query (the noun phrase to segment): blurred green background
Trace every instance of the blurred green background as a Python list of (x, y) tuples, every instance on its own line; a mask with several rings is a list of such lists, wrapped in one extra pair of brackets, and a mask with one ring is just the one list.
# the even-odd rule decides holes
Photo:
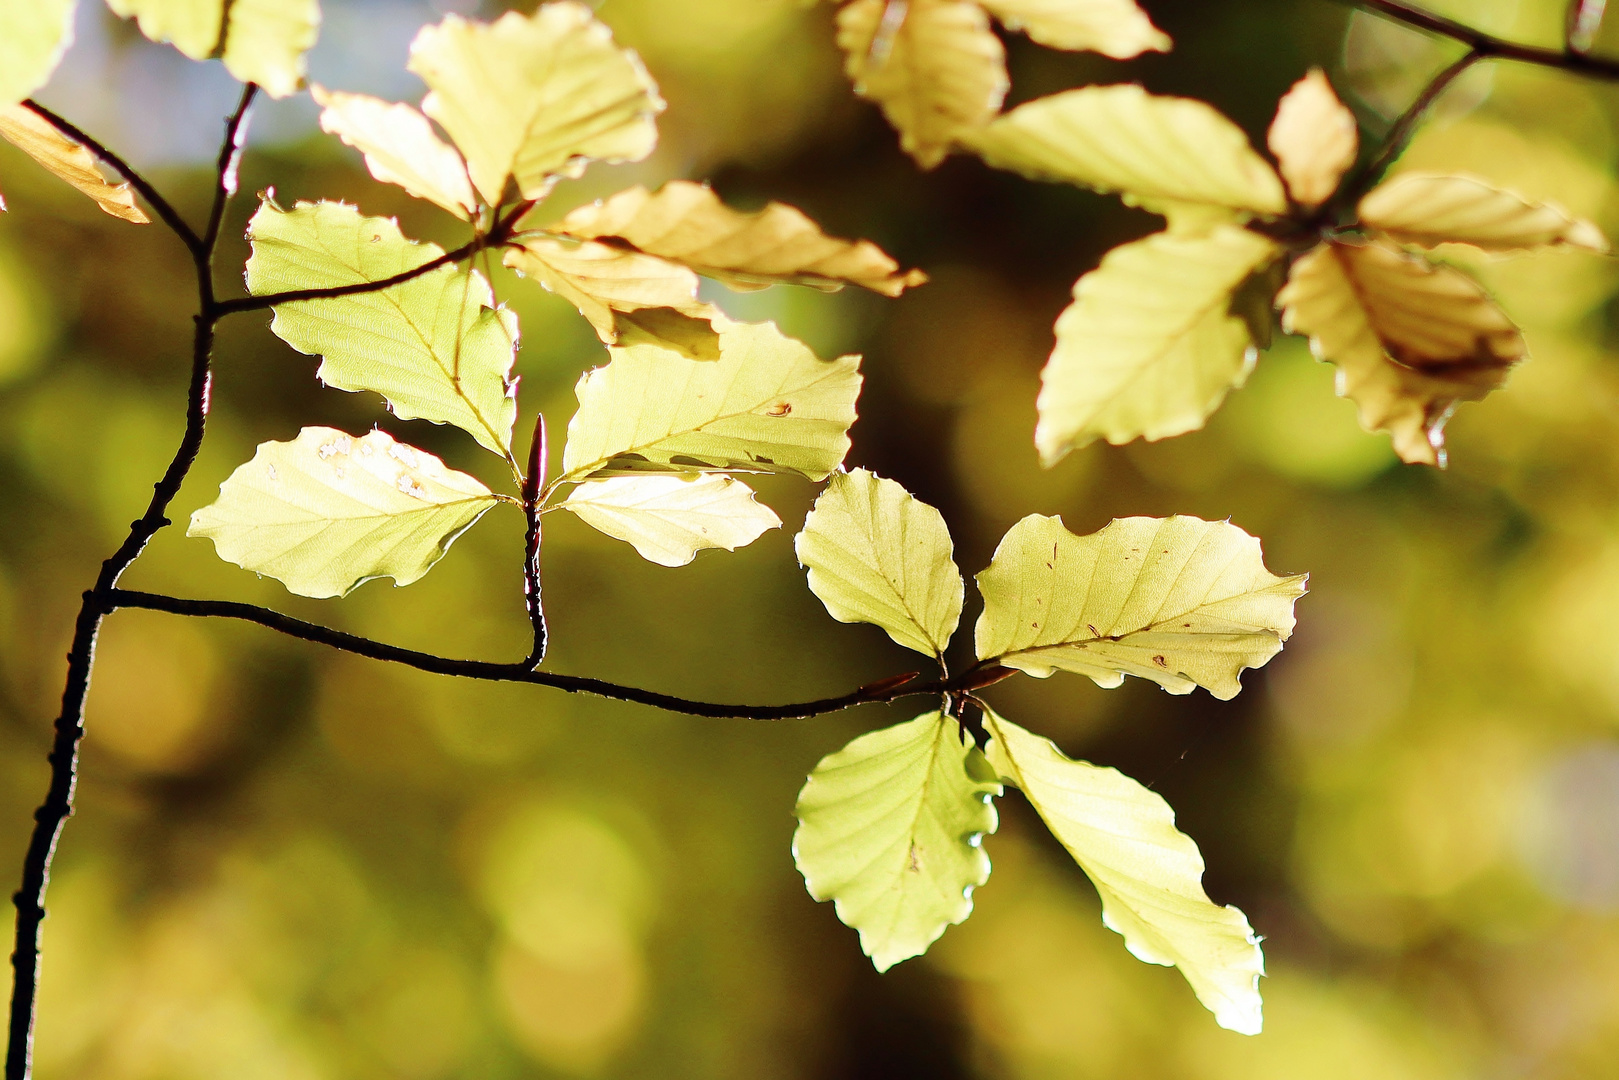
[[(1044, 473), (1031, 446), (1037, 376), (1071, 283), (1110, 247), (1156, 226), (1112, 199), (996, 173), (964, 157), (922, 175), (840, 74), (829, 8), (784, 0), (604, 0), (599, 15), (642, 54), (670, 103), (657, 155), (637, 167), (597, 168), (553, 197), (558, 211), (637, 182), (707, 177), (737, 206), (789, 200), (841, 236), (869, 236), (934, 280), (899, 300), (785, 289), (713, 297), (739, 318), (772, 318), (825, 353), (862, 351), (868, 380), (851, 456), (944, 509), (967, 571), (983, 567), (1003, 529), (1028, 512), (1059, 513), (1076, 532), (1143, 512), (1225, 518), (1262, 537), (1271, 569), (1312, 573), (1295, 638), (1234, 702), (1172, 697), (1138, 680), (1106, 692), (1075, 676), (1007, 682), (988, 693), (1002, 711), (1088, 760), (1117, 766), (1164, 794), (1207, 856), (1210, 894), (1241, 906), (1267, 940), (1266, 1034), (1250, 1039), (1219, 1030), (1175, 971), (1139, 964), (1101, 924), (1094, 891), (1014, 795), (1006, 799), (977, 913), (921, 957), (878, 977), (830, 908), (809, 899), (789, 857), (794, 795), (813, 763), (857, 733), (917, 712), (873, 707), (803, 723), (708, 722), (537, 689), (460, 683), (330, 653), (259, 629), (123, 611), (102, 634), (79, 792), (51, 890), (37, 1051), (43, 1080), (334, 1080), (545, 1077), (1315, 1080), (1611, 1077), (1619, 1044), (1619, 371), (1611, 355), (1619, 279), (1611, 260), (1556, 253), (1483, 267), (1534, 352), (1505, 389), (1455, 417), (1447, 473), (1399, 465), (1296, 339), (1280, 339), (1205, 431), (1157, 444), (1090, 447)], [(78, 595), (139, 510), (179, 436), (193, 297), (189, 263), (170, 234), (117, 223), (6, 146), (0, 157), (0, 450), (0, 868), (15, 876), (37, 800)], [(745, 549), (667, 571), (562, 515), (547, 520), (545, 589), (555, 642), (547, 666), (700, 697), (766, 703), (836, 693), (912, 664), (878, 629), (834, 623), (806, 589), (790, 545), (815, 489), (775, 479), (760, 486), (788, 526)], [(1375, 134), (1454, 50), (1324, 0), (1156, 0), (1147, 6), (1176, 49), (1126, 65), (1008, 40), (1015, 102), (1096, 80), (1209, 98), (1260, 137), (1278, 96), (1313, 63), (1325, 66)], [(301, 601), (168, 529), (125, 579), (131, 587), (257, 602), (393, 642), (457, 655), (515, 659), (525, 650), (518, 519), (497, 511), (408, 591), (373, 582), (343, 601)], [(1472, 172), (1619, 228), (1615, 88), (1549, 72), (1486, 63), (1460, 80), (1400, 165)], [(142, 165), (196, 218), (233, 86), (217, 64), (190, 64), (84, 0), (74, 50), (41, 98)], [(386, 428), (496, 482), (489, 460), (454, 430), (392, 420), (374, 397), (323, 390), (258, 313), (228, 322), (220, 340), (210, 439), (172, 514), (181, 522), (256, 445), (314, 423)], [(307, 98), (260, 108), (242, 187), (294, 198), (345, 198), (423, 238), (457, 241), (446, 216), (366, 177), (354, 153), (316, 132)], [(407, 0), (330, 0), (311, 76), (326, 85), (415, 101), (422, 89), (402, 68), (413, 32), (455, 5)], [(522, 316), (522, 408), (565, 424), (577, 374), (605, 358), (582, 319), (560, 301), (501, 271), (496, 288)], [(1563, 6), (1538, 0), (1452, 0), (1446, 12), (1525, 40), (1558, 44)], [(220, 276), (234, 280), (246, 247), (234, 242)]]

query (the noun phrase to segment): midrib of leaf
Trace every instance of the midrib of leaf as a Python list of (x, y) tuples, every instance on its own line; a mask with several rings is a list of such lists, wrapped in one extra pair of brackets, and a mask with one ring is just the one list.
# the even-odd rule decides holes
[[(941, 745), (941, 740), (948, 729), (949, 717), (942, 717), (936, 726), (927, 752), (921, 787), (917, 797), (916, 808), (912, 815), (905, 835), (907, 842), (907, 863), (915, 844), (915, 838), (917, 827), (927, 805), (927, 795), (933, 779), (933, 770)], [(880, 860), (888, 852), (885, 848), (878, 851), (861, 866), (859, 873), (850, 876), (856, 879)], [(843, 835), (840, 840), (862, 830), (868, 826), (863, 826)], [(906, 870), (901, 870), (901, 881)]]
[[(1229, 308), (1231, 290), (1226, 290), (1206, 304), (1193, 307), (1190, 317), (1182, 321), (1175, 332), (1164, 339), (1161, 347), (1151, 352), (1148, 356), (1106, 400), (1110, 403), (1125, 395), (1174, 349), (1176, 345), (1186, 337), (1198, 323), (1202, 322), (1210, 313), (1218, 309), (1222, 297)], [(1204, 205), (1219, 206), (1225, 205), (1211, 202)], [(1190, 200), (1175, 200), (1185, 202)]]

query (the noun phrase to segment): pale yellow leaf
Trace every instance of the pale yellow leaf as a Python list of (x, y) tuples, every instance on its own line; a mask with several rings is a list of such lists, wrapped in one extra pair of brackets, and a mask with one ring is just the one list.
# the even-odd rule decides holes
[(574, 305), (587, 319), (605, 344), (619, 344), (621, 330), (620, 315), (648, 308), (669, 308), (689, 314), (714, 310), (696, 301), (698, 278), (692, 270), (656, 257), (591, 241), (576, 243), (531, 235), (505, 250), (503, 261), (508, 266), (533, 279)]
[(152, 41), (169, 42), (191, 59), (222, 58), (227, 70), (239, 81), (256, 83), (274, 98), (289, 96), (301, 87), (306, 68), (306, 54), (316, 41), (320, 19), (319, 0), (108, 0), (108, 6), (121, 17), (136, 17), (142, 33)]
[(1358, 129), (1354, 116), (1340, 101), (1323, 71), (1315, 67), (1282, 97), (1268, 133), (1268, 146), (1276, 158), (1293, 200), (1306, 208), (1317, 206), (1333, 194), (1344, 172), (1354, 163), (1358, 150)]
[(1097, 269), (1083, 276), (1074, 287), (1074, 302), (1057, 318), (1055, 348), (1042, 376), (1036, 444), (1046, 465), (1100, 437), (1118, 445), (1142, 436), (1152, 441), (1196, 429), (1251, 369), (1255, 353), (1247, 322), (1232, 310), (1234, 295), (1243, 282), (1280, 254), (1273, 241), (1245, 229), (1222, 224), (1206, 234), (1159, 233), (1110, 251)]
[(1023, 32), (1036, 42), (1058, 49), (1095, 51), (1117, 59), (1128, 59), (1147, 51), (1168, 52), (1171, 46), (1170, 38), (1156, 28), (1134, 0), (982, 0), (984, 6), (1009, 29)]
[(399, 185), (415, 197), (428, 200), (464, 220), (471, 220), (478, 208), (462, 157), (434, 133), (426, 116), (409, 105), (385, 102), (369, 95), (330, 91), (314, 84), (310, 95), (324, 108), (319, 119), (322, 129), (362, 152), (368, 170), (377, 181)]
[(933, 657), (942, 656), (961, 616), (965, 584), (953, 560), (953, 544), (940, 511), (912, 497), (901, 485), (861, 469), (833, 476), (815, 504), (794, 543), (798, 560), (808, 571), (809, 587), (838, 621), (871, 623), (884, 629), (896, 643)]
[(569, 424), (563, 467), (567, 481), (596, 475), (703, 469), (795, 473), (821, 481), (841, 463), (849, 447), (847, 429), (856, 417), (855, 404), (861, 385), (858, 356), (821, 361), (805, 344), (782, 334), (774, 325), (733, 323), (720, 328), (721, 356), (717, 361), (699, 362), (651, 345), (610, 348), (611, 362), (582, 376), (576, 390), (581, 405)]
[(1448, 242), (1466, 243), (1491, 252), (1527, 251), (1554, 246), (1571, 247), (1602, 253), (1608, 250), (1607, 240), (1592, 221), (1576, 218), (1550, 203), (1532, 201), (1473, 177), (1406, 173), (1386, 181), (1361, 200), (1358, 210), (1361, 223), (1383, 232), (1396, 241), (1430, 248)]
[(1308, 335), (1316, 357), (1337, 364), (1338, 393), (1356, 401), (1361, 424), (1369, 431), (1389, 431), (1398, 455), (1407, 462), (1444, 465), (1443, 426), (1458, 402), (1479, 399), (1503, 383), (1511, 366), (1527, 355), (1522, 335), (1472, 278), (1458, 270), (1403, 253), (1385, 242), (1358, 244), (1328, 242), (1297, 260), (1277, 299), (1287, 331)]
[(1294, 627), (1293, 602), (1305, 591), (1306, 575), (1276, 576), (1264, 568), (1259, 541), (1229, 522), (1210, 522), (1187, 516), (1116, 519), (1098, 532), (1082, 537), (1069, 532), (1058, 518), (1031, 514), (1012, 527), (1001, 541), (989, 567), (976, 577), (986, 605), (975, 629), (977, 656), (1045, 678), (1058, 669), (1084, 674), (1103, 687), (1119, 686), (1127, 673), (1155, 681), (1172, 693), (1183, 694), (1200, 685), (1222, 701), (1240, 692), (1240, 672), (1263, 665), (1279, 652)]
[(127, 183), (110, 183), (99, 170), (95, 157), (85, 147), (61, 134), (55, 127), (22, 104), (0, 108), (0, 135), (27, 154), (46, 169), (88, 196), (107, 214), (134, 223), (147, 223), (150, 219), (135, 203), (134, 193)]
[(457, 537), (498, 501), (488, 488), (472, 476), (447, 468), (439, 458), (376, 431), (357, 438), (330, 427), (307, 427), (292, 442), (266, 442), (222, 484), (218, 501), (193, 513), (187, 535), (212, 538), (221, 558), (282, 582), (291, 592), (312, 597), (340, 596), (367, 580), (389, 576), (402, 586), (417, 580), (440, 558)]
[(1022, 791), (1053, 833), (1096, 886), (1102, 902), (1104, 924), (1122, 936), (1129, 951), (1144, 962), (1178, 967), (1220, 1026), (1246, 1035), (1258, 1034), (1262, 1027), (1262, 1003), (1257, 983), (1265, 970), (1259, 939), (1240, 909), (1213, 904), (1201, 884), (1205, 864), (1194, 841), (1175, 827), (1173, 811), (1162, 797), (1116, 770), (1069, 758), (1052, 743), (987, 710), (984, 725), (992, 738), (986, 756), (1005, 781)]
[(0, 4), (0, 108), (21, 101), (47, 82), (73, 37), (73, 16), (76, 0), (7, 0)]
[(491, 24), (472, 22), (453, 15), (418, 32), (407, 67), (422, 77), (430, 88), (422, 110), (448, 132), (468, 162), (471, 180), (489, 205), (501, 205), (510, 179), (524, 199), (542, 198), (557, 177), (580, 175), (589, 160), (616, 162), (640, 160), (652, 151), (657, 137), (655, 118), (665, 105), (636, 54), (616, 45), (610, 32), (583, 3), (567, 0), (541, 5), (531, 17), (510, 11)]
[(827, 236), (801, 211), (776, 201), (753, 213), (729, 209), (707, 185), (674, 180), (653, 193), (639, 186), (573, 211), (549, 231), (587, 240), (612, 239), (643, 252), (677, 262), (738, 288), (755, 288), (782, 282), (835, 290), (850, 282), (892, 297), (927, 279), (919, 270), (900, 272), (897, 263), (872, 242), (841, 240)]
[(939, 164), (962, 133), (986, 124), (997, 112), (1008, 88), (1004, 50), (981, 6), (969, 0), (854, 0), (839, 10), (837, 40), (845, 55), (845, 69), (859, 94), (876, 102), (899, 133), (902, 147), (925, 169)]
[(1276, 172), (1253, 149), (1242, 130), (1210, 106), (1198, 100), (1152, 95), (1136, 85), (1091, 86), (1040, 98), (1010, 111), (963, 140), (990, 164), (1038, 179), (1068, 182), (1123, 195), (1127, 201), (1179, 221), (1199, 224), (1251, 214), (1280, 215), (1286, 211), (1286, 200)]
[(603, 533), (631, 544), (646, 560), (673, 568), (690, 563), (699, 550), (714, 548), (733, 550), (751, 543), (769, 529), (778, 528), (782, 522), (770, 508), (754, 501), (754, 491), (735, 477), (706, 473), (675, 475), (648, 474), (587, 481), (575, 487), (561, 505)]

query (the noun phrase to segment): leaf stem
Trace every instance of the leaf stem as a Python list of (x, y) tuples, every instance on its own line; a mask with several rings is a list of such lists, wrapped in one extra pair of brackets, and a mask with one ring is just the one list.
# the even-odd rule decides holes
[(1352, 182), (1345, 185), (1336, 201), (1346, 207), (1352, 205), (1378, 182), (1407, 146), (1417, 127), (1428, 111), (1453, 81), (1476, 63), (1485, 58), (1486, 54), (1473, 48), (1435, 75), (1403, 113), (1398, 117), (1372, 160), (1363, 168)]
[(525, 539), (524, 584), (525, 602), (533, 633), (532, 649), (525, 663), (531, 668), (537, 667), (544, 658), (547, 642), (547, 631), (541, 592), (541, 493), (545, 485), (548, 457), (548, 444), (545, 417), (542, 413), (537, 415), (530, 448), (527, 473), (522, 488), (523, 507), (527, 524)]

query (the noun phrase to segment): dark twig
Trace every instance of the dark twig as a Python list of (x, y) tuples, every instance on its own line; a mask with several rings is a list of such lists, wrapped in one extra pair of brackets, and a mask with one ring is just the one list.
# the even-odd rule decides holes
[(118, 155), (65, 119), (36, 101), (30, 99), (21, 103), (64, 135), (82, 145), (102, 163), (110, 168), (135, 189), (168, 227), (179, 237), (195, 258), (204, 250), (203, 240), (184, 220), (173, 207), (149, 182)]
[(1404, 0), (1346, 0), (1354, 7), (1374, 12), (1418, 29), (1459, 42), (1484, 58), (1498, 58), (1567, 70), (1602, 79), (1619, 80), (1619, 61), (1604, 59), (1571, 49), (1555, 49), (1526, 45), (1485, 33), (1458, 21), (1430, 13)]
[(1345, 185), (1338, 201), (1346, 205), (1352, 204), (1375, 185), (1407, 146), (1418, 125), (1431, 107), (1454, 80), (1473, 65), (1484, 58), (1484, 54), (1476, 50), (1468, 52), (1434, 76), (1408, 108), (1397, 118), (1375, 156), (1351, 183)]
[(597, 679), (533, 670), (528, 662), (504, 663), (448, 658), (394, 646), (299, 620), (269, 609), (239, 602), (189, 599), (118, 589), (108, 595), (110, 608), (141, 608), (188, 616), (230, 618), (254, 623), (293, 637), (378, 660), (397, 663), (432, 673), (483, 680), (527, 683), (656, 707), (667, 711), (707, 718), (730, 718), (768, 721), (806, 718), (859, 705), (921, 695), (935, 695), (985, 684), (987, 670), (985, 666), (969, 669), (953, 680), (917, 683), (911, 675), (881, 680), (843, 695), (794, 704), (766, 706), (735, 705), (701, 702)]
[(525, 601), (533, 633), (532, 650), (526, 662), (530, 668), (537, 667), (544, 658), (547, 642), (547, 633), (541, 589), (541, 495), (545, 486), (548, 458), (548, 449), (545, 419), (543, 413), (537, 416), (531, 443), (528, 467), (522, 489), (523, 508), (527, 524), (525, 539), (524, 584)]

